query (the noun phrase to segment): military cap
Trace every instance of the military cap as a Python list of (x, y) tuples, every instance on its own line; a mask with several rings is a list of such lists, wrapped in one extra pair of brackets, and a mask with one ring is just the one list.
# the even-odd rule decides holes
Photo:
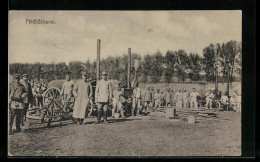
[(15, 79), (20, 79), (20, 74), (14, 74), (13, 77)]
[(107, 73), (108, 72), (104, 71), (103, 70), (102, 75), (107, 75)]
[(22, 77), (29, 76), (29, 74), (26, 74), (26, 73), (22, 75)]

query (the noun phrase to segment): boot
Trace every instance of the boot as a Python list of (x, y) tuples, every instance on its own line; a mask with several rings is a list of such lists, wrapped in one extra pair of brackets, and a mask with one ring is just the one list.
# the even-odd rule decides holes
[(98, 111), (97, 117), (97, 121), (93, 124), (97, 124), (100, 123), (101, 113), (101, 111)]
[(107, 119), (107, 114), (105, 110), (103, 113), (103, 119), (105, 124), (108, 124)]

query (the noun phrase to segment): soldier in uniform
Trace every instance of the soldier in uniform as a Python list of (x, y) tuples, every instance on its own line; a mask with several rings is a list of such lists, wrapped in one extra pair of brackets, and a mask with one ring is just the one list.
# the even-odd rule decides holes
[(121, 88), (119, 84), (117, 88), (117, 89), (113, 91), (113, 106), (112, 113), (112, 117), (114, 117), (114, 113), (117, 112), (119, 112), (120, 110), (121, 117), (124, 118), (123, 106), (121, 101), (120, 99), (122, 95)]
[(71, 79), (71, 75), (70, 72), (67, 72), (66, 75), (66, 80), (63, 84), (61, 91), (61, 94), (63, 98), (63, 108), (65, 111), (69, 111), (69, 108), (67, 108), (68, 102), (71, 98), (73, 93), (74, 83)]
[(95, 93), (95, 100), (97, 104), (98, 110), (97, 121), (94, 123), (96, 124), (100, 123), (101, 115), (103, 111), (103, 117), (105, 125), (106, 124), (108, 124), (107, 119), (107, 112), (108, 104), (111, 103), (112, 99), (112, 87), (111, 82), (107, 80), (107, 72), (103, 71), (102, 74), (102, 78), (101, 80), (97, 82)]
[(180, 88), (179, 88), (177, 93), (175, 94), (176, 106), (178, 108), (182, 108), (182, 99), (183, 95), (182, 97), (182, 92)]
[(190, 107), (193, 108), (193, 105), (196, 109), (198, 105), (197, 101), (197, 97), (202, 95), (198, 94), (198, 91), (197, 93), (195, 88), (193, 88), (193, 90), (190, 94), (190, 100), (191, 98)]
[(24, 87), (27, 94), (25, 98), (24, 99), (24, 109), (22, 113), (22, 119), (21, 121), (23, 126), (24, 124), (23, 120), (24, 121), (26, 121), (26, 116), (28, 108), (29, 110), (29, 105), (30, 107), (33, 103), (34, 97), (33, 99), (33, 94), (31, 85), (28, 81), (28, 76), (30, 75), (26, 74), (23, 74), (22, 76), (22, 80), (20, 81), (20, 85), (21, 83)]
[(136, 82), (135, 85), (135, 89), (133, 90), (133, 94), (132, 109), (132, 116), (134, 116), (134, 112), (136, 109), (136, 116), (139, 116), (140, 115), (141, 105), (141, 89), (139, 87), (139, 82)]
[(188, 95), (189, 97), (188, 91), (187, 93), (185, 88), (184, 88), (182, 93), (183, 107), (184, 108), (188, 108)]
[(160, 108), (160, 97), (161, 93), (160, 95), (160, 89), (157, 89), (157, 94), (156, 92), (154, 96), (155, 104), (155, 111), (159, 106)]
[(9, 130), (9, 134), (13, 134), (12, 128), (14, 120), (15, 117), (16, 119), (16, 132), (20, 132), (21, 130), (20, 126), (21, 122), (22, 110), (23, 112), (24, 106), (24, 100), (26, 97), (27, 96), (26, 91), (23, 85), (19, 83), (20, 77), (20, 75), (18, 74), (14, 74), (13, 77), (13, 82), (9, 87), (9, 106), (10, 114), (9, 112), (10, 117)]
[(214, 97), (213, 91), (211, 88), (209, 92), (206, 92), (205, 97), (206, 95), (206, 105), (207, 109), (209, 105), (211, 110), (212, 106), (212, 101)]
[(165, 95), (165, 99), (166, 105), (167, 107), (171, 105), (172, 93), (171, 95), (170, 88), (167, 88), (167, 91)]
[(147, 113), (147, 109), (149, 109), (150, 104), (152, 101), (152, 94), (150, 90), (150, 86), (147, 86), (147, 89), (145, 91), (143, 96), (144, 106), (145, 113)]
[(91, 84), (87, 82), (88, 80), (88, 76), (89, 74), (85, 72), (82, 72), (82, 80), (78, 81), (75, 85), (74, 89), (73, 90), (73, 94), (75, 97), (75, 101), (73, 113), (73, 117), (77, 119), (77, 123), (78, 125), (82, 125), (84, 121), (84, 120), (87, 116), (87, 112), (90, 101), (91, 102), (93, 91), (92, 93), (92, 88)]

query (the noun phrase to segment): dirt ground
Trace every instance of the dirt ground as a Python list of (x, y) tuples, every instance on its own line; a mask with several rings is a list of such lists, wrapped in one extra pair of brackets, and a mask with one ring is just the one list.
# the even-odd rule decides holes
[[(186, 121), (180, 120), (166, 119), (162, 113), (156, 113), (140, 117), (129, 117), (122, 119), (108, 118), (109, 126), (102, 123), (97, 125), (93, 124), (96, 119), (93, 117), (86, 119), (84, 125), (76, 125), (70, 120), (52, 123), (50, 128), (46, 127), (46, 123), (41, 124), (39, 120), (27, 120), (27, 125), (22, 127), (23, 131), (19, 133), (9, 136), (9, 155), (14, 156), (239, 156), (241, 153), (241, 113), (230, 111), (221, 111), (213, 110), (210, 112), (216, 116), (215, 118), (205, 118), (198, 120), (196, 124), (191, 124)], [(177, 109), (177, 114), (180, 112)]]

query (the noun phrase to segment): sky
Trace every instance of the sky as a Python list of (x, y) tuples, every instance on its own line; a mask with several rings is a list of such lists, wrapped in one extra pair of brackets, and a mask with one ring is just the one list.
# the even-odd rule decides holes
[[(160, 51), (164, 55), (169, 50), (173, 51), (183, 49), (188, 53), (197, 53), (202, 56), (203, 48), (212, 43), (223, 43), (231, 40), (242, 41), (242, 11), (237, 10), (213, 11), (179, 11), (174, 11), (10, 11), (9, 16), (9, 63), (31, 63), (40, 62), (44, 63), (59, 62), (81, 61), (85, 62), (89, 59), (92, 63), (96, 58), (97, 48), (97, 39), (101, 39), (101, 58), (106, 58), (109, 56), (119, 56), (128, 52), (128, 48), (131, 48), (132, 53), (137, 53), (142, 56)], [(26, 19), (39, 19), (47, 21), (55, 21), (55, 24), (32, 24), (26, 23)]]

